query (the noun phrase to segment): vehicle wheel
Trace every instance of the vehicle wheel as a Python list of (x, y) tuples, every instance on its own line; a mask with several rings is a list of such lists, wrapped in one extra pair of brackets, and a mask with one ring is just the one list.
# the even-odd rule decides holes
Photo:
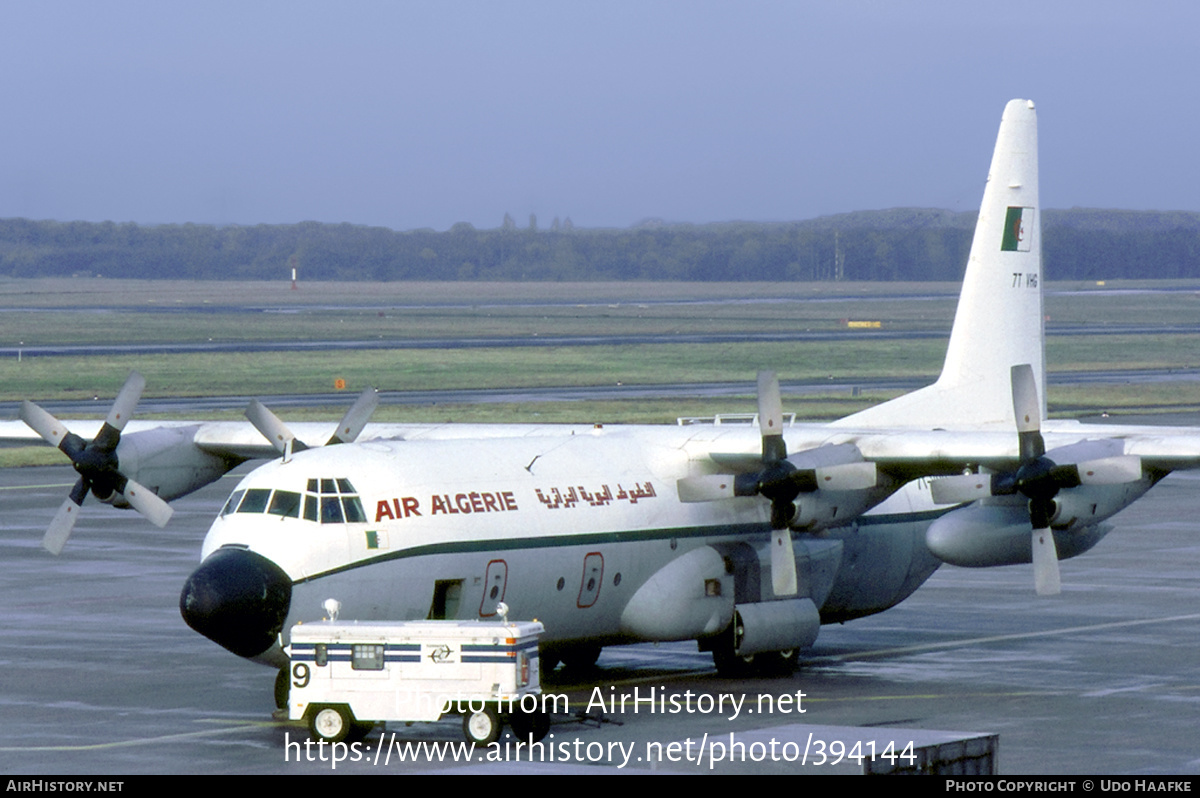
[(354, 724), (352, 716), (346, 707), (327, 707), (316, 708), (310, 715), (310, 731), (314, 737), (327, 742), (343, 742), (351, 732)]
[(481, 745), (488, 745), (498, 740), (503, 726), (493, 705), (487, 705), (478, 712), (464, 714), (463, 727), (464, 734), (469, 741)]
[(516, 711), (510, 717), (509, 722), (515, 737), (521, 742), (538, 742), (545, 738), (549, 731), (551, 723), (549, 714), (539, 709), (531, 712)]
[(290, 668), (285, 666), (278, 671), (275, 681), (274, 688), (274, 696), (275, 704), (277, 709), (287, 709), (290, 695), (291, 679)]
[(561, 658), (565, 666), (572, 671), (586, 671), (592, 669), (596, 664), (602, 651), (602, 647), (597, 645), (583, 645), (569, 648), (561, 652)]

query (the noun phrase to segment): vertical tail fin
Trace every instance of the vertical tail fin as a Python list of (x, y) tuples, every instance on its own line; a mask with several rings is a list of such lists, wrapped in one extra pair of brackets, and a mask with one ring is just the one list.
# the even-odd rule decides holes
[(1011, 367), (1029, 363), (1034, 373), (1043, 418), (1045, 414), (1044, 323), (1042, 293), (1040, 210), (1038, 199), (1037, 124), (1033, 101), (1012, 99), (1005, 108), (983, 198), (943, 368), (937, 383), (840, 420), (837, 425), (860, 427), (998, 427), (1012, 430), (1014, 424), (1011, 381)]

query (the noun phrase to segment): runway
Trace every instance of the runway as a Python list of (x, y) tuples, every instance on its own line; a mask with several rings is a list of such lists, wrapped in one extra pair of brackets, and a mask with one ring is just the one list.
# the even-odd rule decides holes
[[(605, 724), (556, 723), (549, 738), (571, 756), (561, 761), (474, 763), (471, 767), (522, 773), (639, 770), (709, 772), (709, 760), (649, 762), (642, 755), (648, 744), (700, 739), (793, 739), (814, 725), (875, 726), (877, 731), (916, 729), (999, 733), (1000, 771), (1005, 774), (1200, 773), (1200, 512), (1200, 474), (1173, 475), (1115, 519), (1116, 530), (1087, 555), (1062, 563), (1064, 595), (1048, 600), (1034, 596), (1030, 566), (980, 570), (943, 568), (906, 603), (873, 617), (824, 629), (797, 676), (783, 680), (722, 681), (692, 643), (606, 649), (597, 671), (582, 679), (558, 678), (546, 691), (567, 694), (582, 709), (598, 685), (603, 693), (655, 689), (672, 696), (745, 696), (747, 709), (764, 697), (803, 695), (803, 712), (773, 712), (610, 713)], [(302, 757), (303, 728), (271, 720), (273, 671), (237, 658), (187, 628), (178, 614), (178, 597), (184, 579), (197, 562), (202, 537), (237, 476), (173, 503), (177, 514), (164, 531), (133, 514), (88, 502), (65, 553), (56, 559), (40, 549), (41, 533), (74, 479), (66, 467), (3, 471), (0, 494), (5, 510), (0, 630), (4, 690), (0, 694), (0, 771), (6, 774), (207, 773), (315, 773), (333, 770), (331, 759)], [(338, 763), (337, 771), (374, 773), (468, 768), (448, 762), (372, 762), (382, 738), (374, 735), (366, 759)], [(460, 742), (458, 722), (387, 728), (400, 742)], [(794, 763), (767, 761), (713, 764), (714, 772), (793, 772)], [(637, 754), (622, 767), (621, 744)]]

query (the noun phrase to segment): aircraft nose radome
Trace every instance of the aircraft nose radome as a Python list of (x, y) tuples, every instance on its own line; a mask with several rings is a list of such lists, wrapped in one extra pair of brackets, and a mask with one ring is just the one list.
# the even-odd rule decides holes
[(289, 609), (292, 583), (286, 574), (276, 565), (262, 556), (246, 550), (234, 548), (222, 548), (213, 553), (187, 579), (180, 598), (180, 610), (184, 619), (191, 628), (238, 655), (249, 658), (260, 654), (274, 644), (282, 628)]

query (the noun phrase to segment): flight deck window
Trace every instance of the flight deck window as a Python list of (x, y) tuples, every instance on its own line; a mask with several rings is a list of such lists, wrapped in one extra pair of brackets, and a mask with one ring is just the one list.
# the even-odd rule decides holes
[(345, 514), (346, 521), (350, 523), (361, 523), (366, 522), (366, 518), (358, 496), (343, 496), (342, 500)]
[(233, 492), (222, 511), (220, 516), (224, 516), (229, 514), (235, 512), (244, 495), (245, 491), (243, 490), (238, 490)]
[[(306, 520), (319, 522), (323, 524), (366, 523), (367, 519), (360, 499), (350, 481), (344, 478), (307, 479), (307, 489), (302, 498), (303, 516)], [(301, 496), (296, 493), (297, 512), (301, 502)]]
[(336, 496), (323, 496), (321, 499), (321, 523), (343, 523), (342, 505)]
[(270, 514), (286, 517), (299, 518), (301, 495), (295, 492), (278, 490), (273, 495), (268, 512)]
[(245, 497), (239, 506), (237, 512), (240, 513), (261, 513), (266, 510), (271, 491), (267, 489), (248, 489), (246, 493)]

